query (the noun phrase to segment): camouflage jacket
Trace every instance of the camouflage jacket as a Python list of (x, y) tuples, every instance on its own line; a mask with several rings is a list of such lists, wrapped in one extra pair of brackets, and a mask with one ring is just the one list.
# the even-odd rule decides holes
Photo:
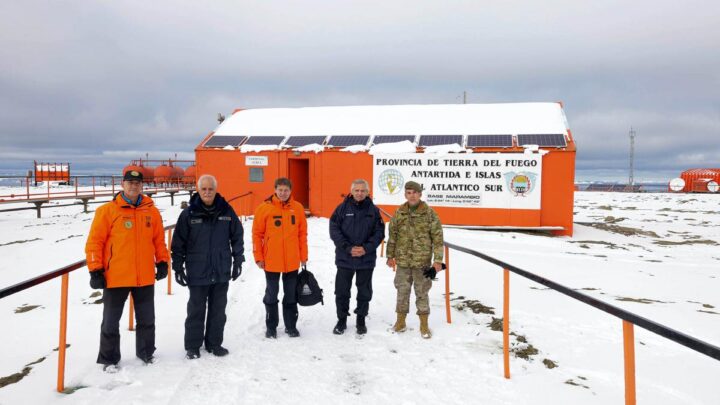
[(395, 213), (389, 224), (389, 238), (387, 244), (387, 257), (396, 259), (397, 267), (416, 269), (425, 269), (431, 265), (434, 257), (434, 262), (442, 262), (444, 253), (442, 225), (437, 214), (426, 203), (421, 201), (414, 212), (410, 211), (408, 203), (401, 205)]

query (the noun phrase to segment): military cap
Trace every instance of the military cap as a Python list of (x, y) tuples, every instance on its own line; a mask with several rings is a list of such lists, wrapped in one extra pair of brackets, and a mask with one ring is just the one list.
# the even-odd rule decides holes
[(420, 193), (422, 192), (422, 186), (418, 183), (413, 181), (409, 181), (405, 183), (404, 189), (407, 190), (413, 190)]

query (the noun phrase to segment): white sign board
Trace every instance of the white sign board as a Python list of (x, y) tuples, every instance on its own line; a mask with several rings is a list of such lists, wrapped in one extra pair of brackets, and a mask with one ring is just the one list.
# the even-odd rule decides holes
[(404, 203), (404, 183), (411, 180), (420, 183), (424, 188), (422, 199), (432, 206), (513, 209), (541, 209), (541, 197), (542, 154), (509, 153), (451, 154), (442, 155), (409, 153), (410, 154), (377, 154), (373, 156), (373, 195), (375, 204), (399, 205)]
[(268, 166), (268, 157), (266, 156), (245, 156), (245, 165), (248, 166)]

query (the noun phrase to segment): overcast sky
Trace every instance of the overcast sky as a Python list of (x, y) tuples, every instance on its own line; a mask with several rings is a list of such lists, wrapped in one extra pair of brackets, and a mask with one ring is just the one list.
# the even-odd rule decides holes
[(460, 103), (465, 90), (470, 103), (548, 101), (562, 101), (577, 144), (577, 180), (601, 178), (617, 180), (627, 179), (630, 126), (636, 128), (636, 180), (666, 180), (691, 167), (720, 167), (720, 1), (500, 1), (344, 0), (187, 2), (183, 1), (23, 1), (0, 2), (0, 171), (30, 169), (32, 160), (71, 162), (75, 169), (117, 174), (131, 159), (172, 157), (193, 158), (193, 149), (214, 126), (217, 112), (228, 115), (236, 108), (388, 104)]

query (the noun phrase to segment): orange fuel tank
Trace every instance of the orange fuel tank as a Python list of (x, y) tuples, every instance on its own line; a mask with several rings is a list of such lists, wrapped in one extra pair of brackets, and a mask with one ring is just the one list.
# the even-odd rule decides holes
[(190, 165), (185, 169), (184, 173), (183, 182), (186, 184), (194, 184), (196, 181), (196, 173), (197, 173), (195, 165)]

